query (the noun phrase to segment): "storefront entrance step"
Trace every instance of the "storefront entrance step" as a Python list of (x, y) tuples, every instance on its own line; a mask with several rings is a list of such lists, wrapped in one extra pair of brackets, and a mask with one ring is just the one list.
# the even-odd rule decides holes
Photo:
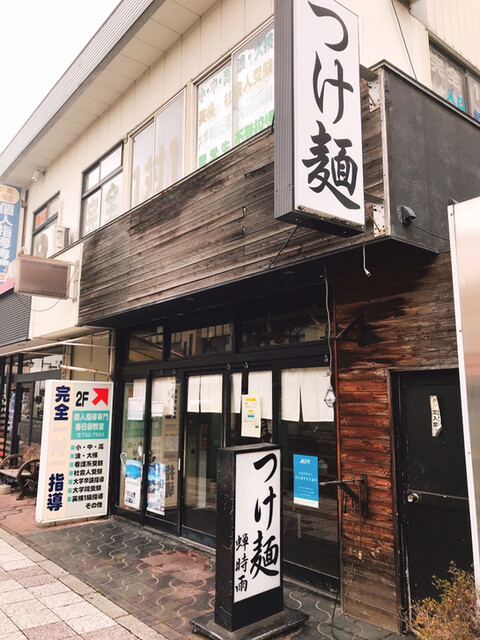
[(190, 620), (194, 633), (198, 631), (209, 638), (216, 640), (266, 640), (295, 629), (305, 623), (308, 619), (308, 615), (300, 611), (286, 608), (281, 612), (232, 632), (230, 632), (214, 622), (214, 614), (203, 615)]

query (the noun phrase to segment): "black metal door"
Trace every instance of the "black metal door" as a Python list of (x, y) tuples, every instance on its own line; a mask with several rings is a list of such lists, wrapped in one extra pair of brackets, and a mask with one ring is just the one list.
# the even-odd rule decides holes
[(452, 560), (460, 568), (469, 569), (472, 564), (472, 553), (460, 395), (458, 375), (457, 371), (426, 371), (401, 374), (398, 379), (398, 394), (399, 490), (399, 499), (401, 510), (401, 538), (403, 542), (403, 561), (406, 580), (406, 598), (408, 603), (425, 597), (438, 595), (432, 583), (432, 577), (444, 578), (448, 576), (448, 570)]

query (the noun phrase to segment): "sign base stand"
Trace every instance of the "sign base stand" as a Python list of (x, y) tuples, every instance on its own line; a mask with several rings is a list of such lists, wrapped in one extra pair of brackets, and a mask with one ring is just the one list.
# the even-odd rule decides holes
[(214, 620), (214, 613), (206, 614), (190, 620), (194, 633), (198, 632), (203, 634), (209, 638), (216, 640), (264, 640), (292, 630), (305, 623), (309, 616), (301, 611), (290, 609), (285, 607), (283, 611), (241, 628), (235, 631), (229, 631), (218, 624)]

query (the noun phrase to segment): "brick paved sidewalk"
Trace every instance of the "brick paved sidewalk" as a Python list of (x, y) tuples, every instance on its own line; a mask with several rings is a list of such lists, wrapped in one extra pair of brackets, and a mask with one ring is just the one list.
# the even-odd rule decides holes
[(57, 640), (79, 638), (86, 640), (137, 640), (141, 638), (165, 640), (99, 593), (49, 560), (9, 533), (0, 529), (0, 640)]
[[(54, 526), (37, 525), (34, 520), (35, 500), (30, 498), (20, 501), (11, 496), (0, 496), (0, 527), (18, 536), (17, 542), (24, 554), (37, 552), (38, 566), (48, 573), (47, 567), (56, 567), (50, 575), (70, 589), (70, 581), (84, 589), (85, 593), (74, 591), (88, 603), (96, 604), (92, 598), (114, 607), (111, 613), (98, 607), (111, 621), (111, 628), (94, 630), (99, 636), (79, 635), (89, 640), (117, 640), (113, 633), (131, 634), (118, 636), (119, 640), (126, 638), (181, 640), (201, 640), (202, 635), (192, 633), (190, 619), (214, 610), (214, 554), (212, 550), (194, 546), (178, 538), (144, 528), (122, 519), (108, 519)], [(294, 609), (300, 609), (310, 616), (305, 626), (276, 638), (282, 640), (405, 640), (405, 636), (401, 636), (351, 618), (341, 613), (334, 596), (305, 589), (286, 583), (284, 591), (285, 604)], [(72, 628), (73, 636), (51, 635), (30, 637), (41, 640), (59, 640), (70, 637), (79, 637), (67, 621), (61, 620)], [(17, 640), (17, 636), (5, 636), (11, 640)]]

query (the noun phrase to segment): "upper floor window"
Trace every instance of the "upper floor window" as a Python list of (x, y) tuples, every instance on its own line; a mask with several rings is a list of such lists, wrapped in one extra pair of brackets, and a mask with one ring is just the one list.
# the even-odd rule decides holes
[(480, 123), (480, 79), (474, 76), (464, 67), (459, 63), (438, 50), (435, 46), (430, 46), (430, 52), (432, 85), (432, 89), (450, 103), (462, 111), (471, 115)]
[(182, 93), (158, 113), (152, 122), (139, 132), (133, 139), (132, 181), (131, 188), (131, 206), (133, 207), (165, 189), (184, 176), (184, 94)]
[(83, 173), (82, 196), (82, 236), (92, 232), (121, 214), (123, 145), (120, 144)]
[(48, 257), (63, 249), (68, 243), (68, 239), (66, 235), (66, 230), (58, 225), (58, 221), (60, 205), (60, 196), (57, 194), (34, 212), (33, 233), (33, 241), (32, 254), (36, 256)]
[(274, 27), (270, 25), (248, 41), (245, 45), (232, 53), (229, 61), (200, 83), (197, 88), (197, 166), (201, 167), (272, 124), (274, 111)]

